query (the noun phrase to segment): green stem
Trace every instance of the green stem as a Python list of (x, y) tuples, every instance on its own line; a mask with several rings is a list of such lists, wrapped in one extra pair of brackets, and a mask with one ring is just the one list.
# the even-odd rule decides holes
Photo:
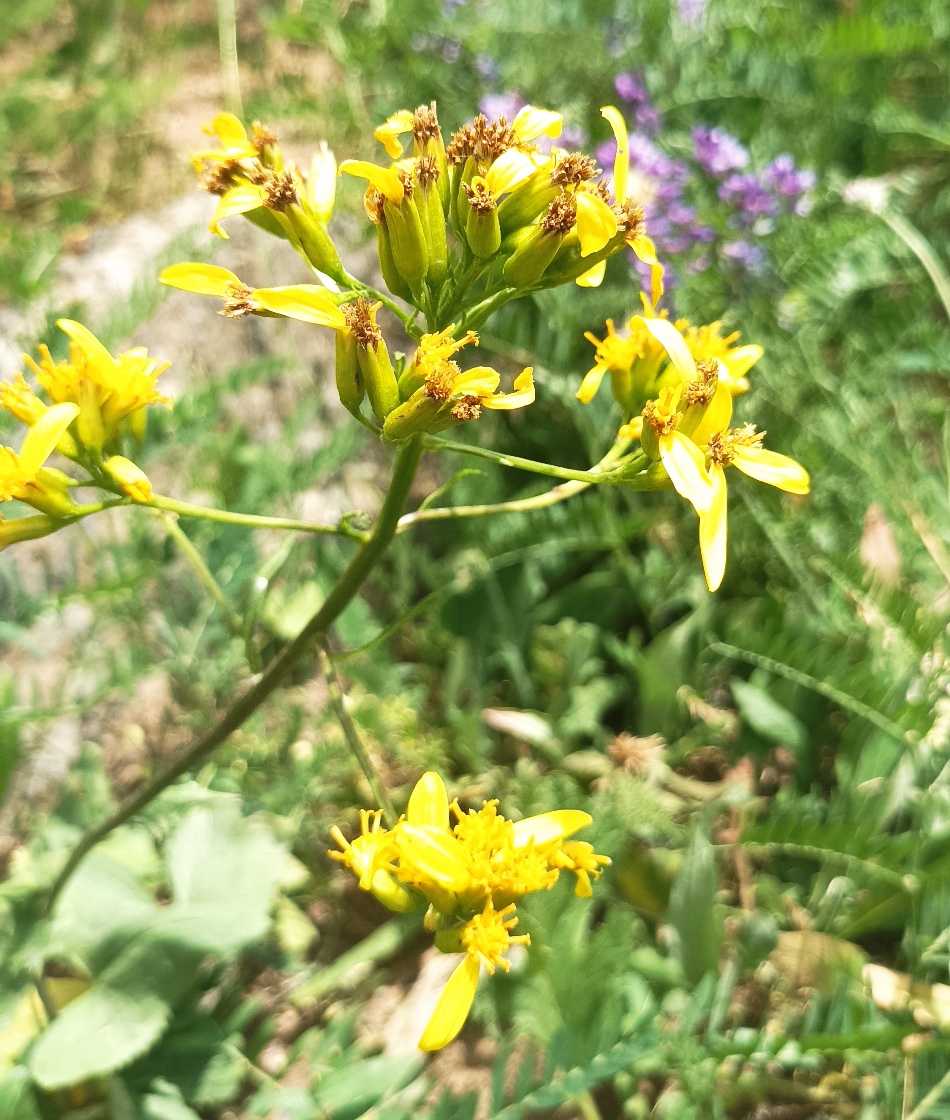
[(932, 1106), (938, 1103), (942, 1098), (945, 1092), (950, 1086), (950, 1072), (947, 1072), (921, 1100), (911, 1113), (907, 1116), (907, 1120), (923, 1120)]
[(342, 686), (335, 667), (325, 647), (319, 650), (320, 664), (327, 682), (330, 700), (341, 726), (349, 748), (361, 769), (379, 806), (383, 812), (385, 824), (390, 828), (394, 827), (398, 818), (398, 814), (386, 788), (379, 776), (362, 740), (354, 722), (347, 710)]
[(336, 525), (328, 525), (291, 519), (239, 513), (199, 506), (154, 494), (149, 505), (157, 509), (175, 513), (181, 516), (196, 518), (219, 523), (239, 525), (258, 528), (306, 532), (311, 533), (341, 535), (364, 544), (368, 535), (342, 522)]
[(457, 443), (434, 436), (426, 436), (426, 449), (450, 452), (481, 458), (505, 466), (551, 477), (593, 484), (620, 486), (633, 490), (648, 490), (659, 489), (655, 480), (647, 470), (635, 475), (630, 471), (647, 463), (646, 457), (639, 452), (625, 461), (620, 460), (615, 468), (607, 473), (594, 470), (580, 471), (500, 453), (476, 446)]
[(156, 511), (156, 516), (164, 525), (168, 533), (175, 541), (184, 556), (203, 585), (222, 609), (230, 629), (238, 636), (242, 635), (242, 622), (232, 608), (217, 581), (198, 550), (190, 539), (179, 526), (175, 515), (164, 511)]
[(228, 110), (239, 117), (243, 117), (237, 42), (237, 28), (235, 0), (217, 0), (217, 16), (219, 40), (219, 51), (222, 85)]
[(929, 242), (920, 234), (918, 230), (901, 215), (886, 210), (879, 215), (892, 231), (898, 235), (917, 257), (929, 275), (945, 308), (948, 318), (950, 318), (950, 279)]
[(125, 800), (109, 817), (87, 831), (74, 848), (51, 888), (47, 901), (47, 913), (51, 910), (62, 889), (86, 854), (112, 831), (136, 814), (186, 772), (202, 762), (253, 714), (288, 676), (302, 657), (320, 643), (329, 628), (355, 596), (378, 562), (393, 538), (423, 451), (422, 439), (416, 436), (402, 444), (397, 455), (389, 488), (373, 531), (355, 554), (320, 608), (311, 618), (297, 637), (282, 650), (245, 694), (236, 700), (213, 726), (170, 761), (143, 787)]

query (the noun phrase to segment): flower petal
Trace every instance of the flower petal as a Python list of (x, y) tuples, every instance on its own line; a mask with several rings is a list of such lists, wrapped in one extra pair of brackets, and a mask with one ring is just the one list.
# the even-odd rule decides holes
[(688, 437), (676, 430), (660, 438), (660, 452), (661, 460), (677, 492), (692, 504), (697, 513), (701, 515), (708, 509), (712, 498), (712, 487), (705, 465), (705, 455)]
[(516, 378), (514, 382), (514, 391), (507, 394), (496, 394), (486, 398), (481, 398), (483, 407), (493, 410), (511, 410), (528, 406), (535, 401), (535, 389), (533, 379), (533, 367), (527, 367)]
[(576, 278), (575, 282), (577, 286), (589, 288), (596, 288), (600, 286), (603, 281), (606, 270), (606, 260), (602, 260), (586, 272)]
[(345, 316), (340, 308), (327, 295), (324, 289), (316, 285), (296, 285), (266, 289), (257, 289), (253, 291), (252, 298), (261, 308), (279, 315), (309, 323), (341, 330), (346, 324)]
[(606, 106), (601, 109), (601, 114), (608, 122), (614, 134), (616, 140), (617, 148), (613, 171), (613, 180), (614, 196), (618, 204), (622, 206), (627, 199), (627, 184), (629, 169), (629, 142), (626, 124), (620, 112), (613, 106)]
[(522, 142), (530, 142), (543, 135), (553, 139), (560, 136), (563, 125), (563, 118), (561, 114), (551, 111), (539, 109), (530, 105), (525, 105), (518, 113), (512, 122), (512, 126), (518, 140)]
[(479, 973), (479, 965), (477, 957), (466, 955), (452, 974), (441, 994), (432, 1015), (418, 1044), (419, 1049), (428, 1052), (439, 1050), (453, 1040), (462, 1028), (471, 1008), (477, 988)]
[(598, 391), (604, 377), (608, 370), (603, 366), (595, 365), (585, 376), (576, 394), (577, 399), (586, 404), (592, 400)]
[(763, 347), (755, 344), (747, 344), (727, 352), (722, 359), (730, 375), (735, 379), (741, 378), (755, 364), (760, 360), (764, 353)]
[(129, 497), (138, 502), (147, 503), (152, 499), (152, 487), (150, 481), (146, 475), (136, 464), (125, 457), (119, 455), (115, 455), (106, 460), (103, 464), (106, 470), (122, 488)]
[(50, 408), (28, 431), (18, 457), (18, 463), (25, 476), (34, 477), (53, 451), (68, 428), (79, 413), (79, 407), (75, 403), (65, 402)]
[(375, 139), (384, 145), (387, 155), (392, 159), (397, 159), (403, 154), (404, 146), (398, 138), (401, 135), (412, 131), (414, 116), (410, 110), (400, 110), (393, 114), (381, 125), (376, 128), (373, 134)]
[(427, 825), (445, 830), (449, 829), (449, 806), (446, 788), (439, 774), (433, 771), (428, 771), (417, 782), (410, 797), (406, 812), (407, 821), (413, 825)]
[(383, 168), (367, 161), (357, 160), (346, 160), (340, 165), (339, 172), (365, 179), (369, 182), (395, 206), (401, 206), (405, 192), (402, 181), (396, 171), (391, 168)]
[(89, 361), (109, 369), (116, 369), (119, 365), (104, 345), (83, 324), (66, 318), (57, 320), (57, 325), (80, 349)]
[(527, 155), (516, 148), (512, 148), (505, 152), (495, 160), (485, 174), (483, 181), (496, 199), (509, 192), (532, 176), (536, 170), (535, 164)]
[(263, 204), (264, 194), (260, 187), (247, 184), (234, 187), (227, 191), (219, 200), (209, 225), (209, 231), (225, 240), (228, 236), (219, 223), (227, 218), (246, 213), (252, 210), (260, 208)]
[(725, 431), (729, 426), (731, 420), (733, 408), (733, 397), (728, 383), (724, 380), (720, 379), (717, 385), (713, 398), (696, 428), (691, 435), (692, 441), (701, 448), (705, 447), (713, 434)]
[(222, 297), (229, 287), (236, 285), (240, 286), (241, 282), (235, 274), (228, 269), (215, 265), (196, 262), (184, 262), (164, 268), (159, 276), (159, 282), (165, 285), (197, 294)]
[(413, 874), (428, 879), (439, 886), (451, 891), (461, 891), (469, 885), (470, 877), (464, 849), (456, 837), (445, 830), (426, 825), (415, 825), (405, 822), (396, 826), (393, 835), (399, 851), (401, 868)]
[(683, 337), (673, 324), (664, 318), (635, 316), (631, 321), (632, 325), (636, 319), (637, 325), (642, 323), (665, 349), (672, 364), (686, 382), (695, 380), (697, 376), (695, 362)]
[(585, 257), (603, 249), (617, 233), (617, 217), (611, 207), (597, 196), (581, 191), (575, 196), (577, 209), (576, 226), (581, 248), (581, 256)]
[(585, 812), (578, 810), (557, 810), (513, 822), (514, 844), (516, 848), (527, 847), (531, 842), (540, 847), (554, 841), (559, 841), (592, 823), (592, 817)]
[(733, 465), (750, 477), (788, 492), (800, 495), (808, 494), (811, 486), (808, 472), (794, 459), (762, 448), (752, 447), (735, 447), (733, 454)]
[(216, 115), (210, 125), (210, 129), (217, 137), (225, 154), (238, 153), (244, 152), (249, 146), (248, 135), (243, 123), (233, 114), (228, 112), (221, 112)]
[(313, 157), (307, 181), (307, 197), (313, 210), (324, 224), (328, 223), (332, 217), (335, 199), (336, 183), (338, 173), (335, 156), (323, 140)]
[(721, 584), (725, 571), (727, 552), (727, 485), (723, 468), (714, 463), (710, 470), (710, 477), (712, 485), (712, 500), (708, 510), (700, 518), (699, 538), (704, 570), (708, 587), (711, 592), (716, 591)]

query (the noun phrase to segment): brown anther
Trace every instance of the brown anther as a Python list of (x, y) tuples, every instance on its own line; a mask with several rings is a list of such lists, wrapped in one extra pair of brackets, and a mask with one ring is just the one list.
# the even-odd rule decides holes
[(602, 179), (592, 185), (589, 189), (592, 194), (608, 204), (610, 204), (612, 200), (608, 184), (606, 180)]
[(293, 174), (288, 171), (283, 172), (266, 172), (261, 183), (264, 193), (264, 207), (277, 211), (282, 211), (299, 202), (299, 197)]
[(466, 395), (455, 404), (451, 410), (451, 414), (454, 419), (464, 422), (464, 421), (477, 420), (481, 412), (481, 399), (474, 395)]
[(661, 412), (658, 406), (658, 401), (650, 400), (644, 407), (642, 412), (644, 423), (649, 423), (654, 429), (659, 437), (668, 435), (676, 429), (678, 418), (676, 414), (671, 415), (665, 412)]
[(446, 150), (447, 161), (451, 164), (463, 163), (470, 157), (474, 157), (480, 165), (488, 166), (503, 153), (516, 145), (516, 137), (513, 129), (503, 116), (490, 124), (483, 114), (479, 114), (473, 121), (464, 125), (454, 134), (451, 142)]
[(230, 284), (225, 290), (222, 296), (223, 306), (219, 313), (220, 315), (231, 318), (240, 318), (251, 313), (256, 310), (258, 306), (252, 297), (254, 290), (243, 284)]
[(428, 189), (439, 177), (440, 171), (435, 157), (431, 155), (424, 155), (417, 160), (415, 170), (415, 175), (420, 185), (424, 189)]
[(278, 143), (278, 137), (272, 132), (258, 122), (254, 122), (252, 129), (251, 142), (255, 149), (261, 154), (266, 147), (275, 147)]
[(600, 174), (600, 170), (593, 159), (580, 153), (571, 153), (560, 159), (551, 174), (552, 183), (561, 187), (580, 184), (589, 180)]
[(456, 380), (461, 372), (460, 367), (453, 361), (447, 360), (438, 364), (431, 374), (426, 378), (425, 389), (425, 395), (441, 404), (449, 400), (453, 393)]
[(380, 304), (375, 304), (360, 296), (357, 300), (342, 305), (341, 310), (346, 321), (347, 328), (361, 347), (367, 350), (371, 345), (376, 349), (382, 340), (382, 334), (375, 321), (375, 313)]
[(201, 170), (201, 185), (208, 192), (217, 195), (223, 195), (237, 184), (240, 178), (247, 178), (247, 170), (237, 161), (222, 161), (208, 165)]
[(551, 202), (540, 222), (540, 227), (544, 233), (553, 233), (566, 234), (575, 226), (577, 213), (575, 197), (568, 193), (562, 193)]
[(415, 141), (424, 148), (428, 141), (436, 139), (440, 133), (435, 100), (428, 106), (420, 106), (414, 111), (412, 130)]
[(757, 431), (754, 424), (747, 423), (740, 428), (716, 433), (709, 438), (707, 446), (707, 452), (712, 463), (724, 467), (729, 465), (732, 461), (736, 447), (761, 447), (763, 438), (766, 433)]
[(383, 223), (384, 219), (384, 208), (385, 198), (383, 194), (371, 186), (364, 195), (364, 209), (368, 217), (373, 223), (378, 225)]
[(466, 194), (470, 207), (476, 214), (485, 215), (489, 214), (497, 208), (497, 202), (494, 196), (484, 183), (478, 182), (473, 184), (463, 184), (463, 188)]
[(684, 391), (683, 399), (685, 406), (709, 404), (715, 394), (719, 378), (717, 362), (709, 360), (702, 360), (696, 363), (697, 378), (687, 384)]
[(411, 173), (410, 173), (399, 167), (397, 174), (403, 186), (405, 197), (411, 199), (413, 195), (415, 187), (415, 183)]
[(622, 208), (621, 221), (624, 230), (630, 238), (645, 234), (645, 220), (643, 207), (629, 199)]

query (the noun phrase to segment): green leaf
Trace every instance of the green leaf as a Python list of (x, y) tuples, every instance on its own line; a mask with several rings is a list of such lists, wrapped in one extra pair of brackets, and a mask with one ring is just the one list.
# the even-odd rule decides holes
[(28, 1067), (35, 1080), (45, 1089), (55, 1089), (107, 1074), (126, 1065), (149, 1048), (165, 1029), (171, 1013), (169, 1005), (155, 993), (146, 991), (132, 992), (96, 984), (84, 995), (67, 1006), (40, 1037), (29, 1055)]
[(421, 1054), (399, 1057), (374, 1057), (331, 1071), (321, 1080), (314, 1093), (314, 1098), (319, 1108), (335, 1120), (353, 1120), (378, 1102), (384, 1095), (405, 1086), (422, 1069), (423, 1061)]
[(706, 973), (717, 970), (722, 933), (722, 923), (715, 904), (715, 898), (718, 887), (718, 875), (713, 848), (704, 835), (697, 830), (685, 855), (684, 862), (671, 890), (668, 917), (678, 936), (680, 957), (685, 975), (690, 984), (697, 984)]
[(751, 728), (769, 741), (797, 750), (805, 747), (807, 743), (807, 733), (802, 723), (789, 711), (763, 690), (739, 678), (734, 678), (731, 682), (732, 693), (741, 714)]
[(34, 1092), (33, 1082), (27, 1070), (21, 1066), (17, 1066), (0, 1079), (0, 1116), (5, 1120), (40, 1120), (40, 1114)]

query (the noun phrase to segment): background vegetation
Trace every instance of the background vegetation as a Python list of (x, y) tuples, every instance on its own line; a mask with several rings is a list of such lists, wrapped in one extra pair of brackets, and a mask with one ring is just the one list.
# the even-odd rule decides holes
[[(89, 857), (49, 922), (36, 901), (77, 836), (245, 685), (244, 644), (152, 521), (131, 515), (65, 558), (0, 559), (0, 632), (9, 665), (0, 681), (0, 789), (6, 789), (0, 997), (0, 1115), (15, 1117), (406, 1117), (541, 1116), (921, 1119), (950, 1115), (950, 532), (948, 256), (950, 245), (950, 13), (940, 0), (873, 0), (614, 4), (603, 0), (291, 0), (239, 5), (237, 25), (244, 110), (302, 145), (326, 136), (340, 154), (371, 154), (370, 127), (397, 108), (437, 99), (443, 126), (456, 127), (485, 94), (511, 92), (561, 111), (596, 144), (608, 138), (599, 114), (620, 72), (640, 71), (663, 120), (657, 140), (672, 158), (688, 156), (693, 126), (723, 126), (749, 148), (756, 168), (787, 152), (817, 176), (809, 214), (786, 214), (759, 237), (767, 255), (758, 270), (683, 268), (667, 303), (697, 324), (719, 319), (766, 348), (754, 376), (762, 427), (813, 473), (807, 502), (735, 486), (727, 581), (715, 597), (704, 588), (691, 513), (668, 498), (603, 489), (530, 516), (438, 523), (396, 543), (367, 600), (346, 611), (333, 636), (348, 706), (399, 801), (423, 768), (439, 767), (463, 803), (496, 796), (510, 813), (573, 805), (594, 813), (596, 846), (615, 860), (587, 905), (560, 888), (528, 906), (533, 946), (516, 968), (482, 987), (464, 1036), (431, 1064), (386, 1044), (385, 1027), (422, 975), (416, 920), (391, 919), (324, 856), (331, 823), (351, 823), (372, 797), (352, 763), (316, 664), (215, 756)], [(182, 0), (27, 0), (0, 10), (0, 294), (45, 322), (70, 309), (56, 304), (56, 270), (99, 223), (168, 201), (187, 187), (175, 109), (217, 57), (218, 10)], [(186, 489), (233, 510), (279, 512), (372, 456), (363, 433), (332, 410), (291, 358), (251, 354), (215, 377), (183, 370), (174, 411), (151, 426), (144, 462), (174, 463)], [(617, 261), (601, 290), (547, 292), (493, 320), (482, 342), (503, 358), (535, 353), (540, 398), (527, 418), (493, 418), (465, 437), (583, 469), (608, 447), (617, 424), (606, 394), (585, 408), (572, 395), (592, 358), (582, 334), (638, 309), (636, 279)], [(182, 525), (244, 617), (258, 619), (271, 650), (295, 634), (341, 566), (345, 549), (333, 540), (270, 540), (231, 526)], [(43, 1031), (44, 1010), (82, 976), (93, 977), (92, 1016), (115, 1025), (113, 1045), (87, 1045), (94, 1022), (63, 1014)], [(487, 465), (456, 482), (451, 502), (501, 500), (533, 493), (522, 476)], [(160, 297), (148, 283), (113, 311), (103, 334), (117, 343), (153, 315)], [(44, 784), (36, 770), (67, 719), (79, 720), (81, 748), (68, 773)], [(266, 445), (233, 401), (262, 386), (278, 434)], [(884, 176), (888, 191), (876, 211), (854, 203), (853, 179)], [(697, 177), (691, 200), (711, 215), (716, 201)]]

